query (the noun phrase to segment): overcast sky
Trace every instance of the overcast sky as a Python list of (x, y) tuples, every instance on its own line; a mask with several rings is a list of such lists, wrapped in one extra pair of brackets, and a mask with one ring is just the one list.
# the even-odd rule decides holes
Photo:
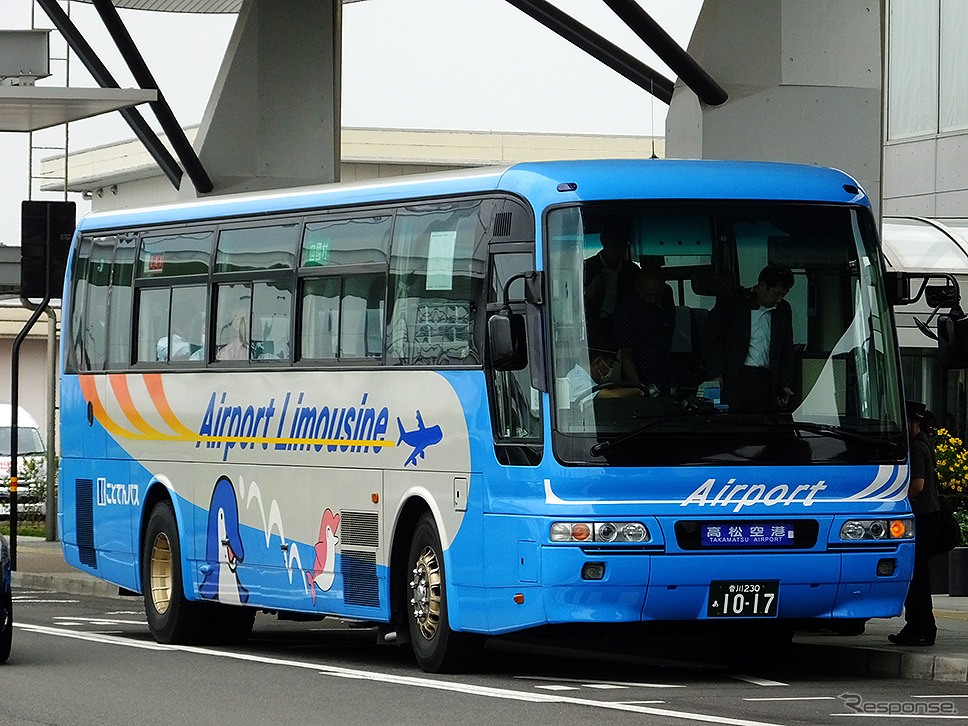
[[(359, 127), (650, 135), (663, 133), (666, 107), (650, 95), (580, 51), (502, 0), (368, 0), (343, 6), (342, 124)], [(200, 123), (236, 16), (120, 11), (123, 19), (182, 126)], [(0, 132), (0, 153), (4, 166), (0, 182), (0, 244), (19, 244), (20, 201), (28, 197), (28, 135)], [(553, 0), (554, 4), (670, 78), (672, 72), (599, 0)], [(72, 17), (123, 88), (136, 86), (91, 6), (76, 2), (72, 4)], [(651, 15), (685, 48), (703, 0), (638, 0)], [(70, 148), (75, 151), (134, 138), (132, 132), (117, 113), (70, 124)], [(30, 28), (32, 0), (3, 0), (0, 29)], [(96, 86), (77, 59), (72, 60), (70, 86)], [(62, 128), (35, 134), (35, 145), (63, 145)], [(63, 62), (51, 61), (55, 76), (39, 85), (65, 86)], [(63, 56), (63, 45), (55, 30), (51, 38), (52, 57)], [(36, 8), (36, 26), (50, 27), (45, 14)], [(54, 151), (35, 154), (35, 167)], [(142, 113), (157, 130), (158, 126), (146, 106)]]

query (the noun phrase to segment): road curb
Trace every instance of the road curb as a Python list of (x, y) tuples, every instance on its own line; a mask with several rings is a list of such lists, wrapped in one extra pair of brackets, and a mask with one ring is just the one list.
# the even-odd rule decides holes
[(917, 680), (929, 680), (952, 683), (968, 683), (968, 657), (933, 655), (922, 650), (914, 651), (895, 648), (890, 650), (877, 648), (838, 646), (823, 644), (795, 643), (794, 650), (796, 658), (811, 669), (828, 673), (832, 670), (845, 674), (887, 678)]
[(98, 579), (81, 574), (39, 574), (25, 573), (14, 571), (12, 575), (12, 582), (14, 589), (34, 589), (51, 590), (71, 594), (113, 598), (120, 599), (125, 596), (120, 595), (118, 586)]

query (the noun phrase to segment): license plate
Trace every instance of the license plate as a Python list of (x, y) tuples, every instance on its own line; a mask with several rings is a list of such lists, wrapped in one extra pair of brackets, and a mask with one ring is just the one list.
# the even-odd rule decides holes
[(707, 618), (775, 617), (777, 612), (779, 581), (748, 581), (744, 582), (714, 581), (710, 584)]

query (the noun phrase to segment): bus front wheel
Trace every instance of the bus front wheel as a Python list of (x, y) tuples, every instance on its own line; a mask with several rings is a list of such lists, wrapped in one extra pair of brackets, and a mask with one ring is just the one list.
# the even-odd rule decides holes
[(173, 509), (168, 502), (157, 504), (150, 514), (146, 529), (143, 550), (142, 582), (146, 615), (150, 632), (157, 642), (167, 644), (189, 644), (197, 641), (202, 624), (202, 614), (199, 603), (191, 602), (185, 597), (182, 585), (181, 556), (177, 527)]
[(447, 611), (447, 599), (443, 555), (437, 528), (433, 518), (429, 513), (425, 513), (418, 521), (412, 538), (408, 561), (408, 602), (407, 607), (409, 630), (412, 648), (418, 664), (426, 671), (435, 673), (456, 672), (466, 669), (483, 640), (481, 635), (455, 632), (450, 628)]

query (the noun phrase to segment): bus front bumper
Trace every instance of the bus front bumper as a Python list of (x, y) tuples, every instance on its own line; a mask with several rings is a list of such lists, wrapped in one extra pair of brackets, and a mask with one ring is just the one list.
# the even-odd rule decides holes
[[(777, 601), (769, 616), (745, 613), (741, 620), (893, 617), (901, 613), (913, 567), (913, 545), (902, 545), (890, 551), (807, 552), (789, 553), (654, 553), (618, 554), (584, 551), (579, 547), (540, 546), (540, 565), (536, 583), (523, 582), (517, 587), (488, 588), (488, 630), (494, 634), (545, 623), (611, 623), (659, 620), (737, 619), (709, 609), (713, 583), (775, 583)], [(600, 571), (600, 579), (585, 578)]]

